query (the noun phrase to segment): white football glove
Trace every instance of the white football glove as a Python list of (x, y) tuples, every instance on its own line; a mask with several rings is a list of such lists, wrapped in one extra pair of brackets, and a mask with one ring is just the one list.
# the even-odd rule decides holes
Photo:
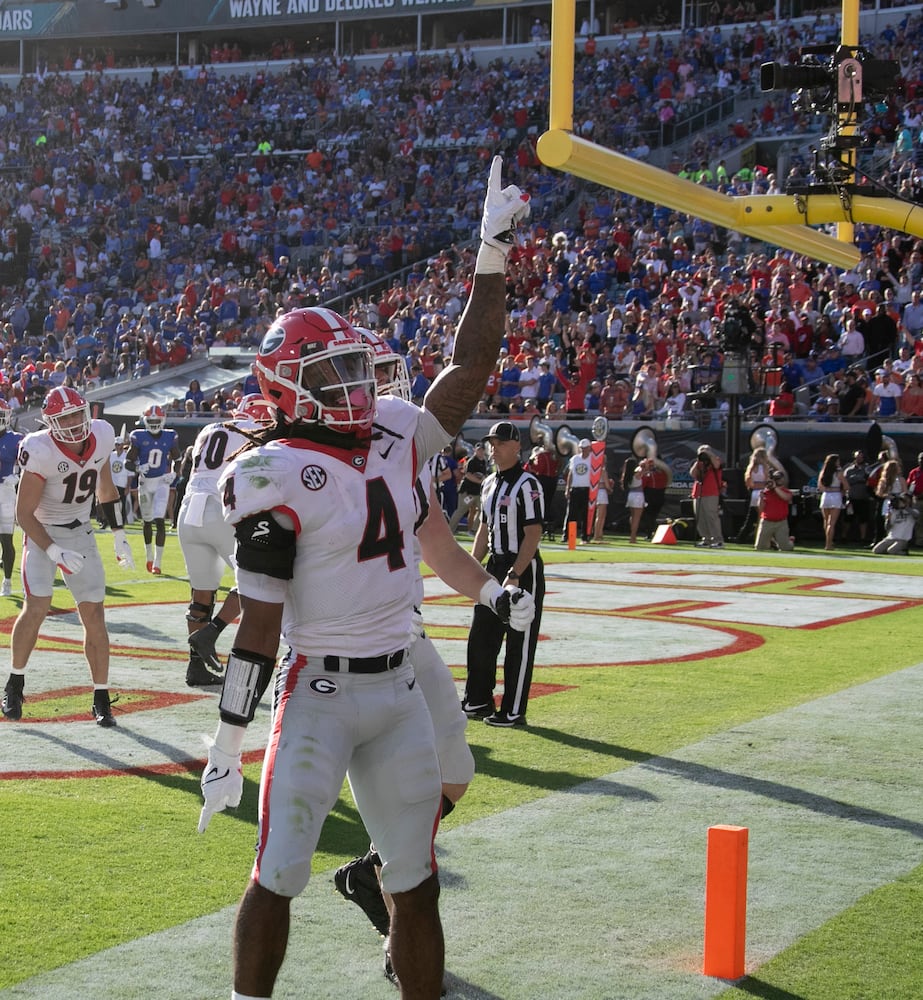
[(495, 581), (489, 581), (482, 589), (479, 602), (489, 607), (504, 624), (508, 624), (516, 631), (525, 631), (534, 619), (535, 613), (535, 603), (532, 594), (518, 587), (509, 586), (505, 588)]
[(201, 778), (201, 785), (204, 801), (198, 824), (198, 833), (204, 833), (213, 815), (228, 807), (235, 808), (239, 805), (243, 789), (242, 762), (240, 754), (228, 754), (213, 745), (209, 748), (207, 762)]
[(56, 543), (52, 543), (45, 550), (46, 555), (66, 574), (70, 575), (79, 573), (84, 566), (85, 556), (73, 550), (64, 549)]
[(412, 611), (410, 637), (410, 644), (425, 636), (425, 626), (423, 616), (419, 608), (414, 607)]
[(125, 535), (124, 529), (119, 528), (114, 530), (114, 546), (116, 558), (119, 566), (125, 569), (135, 569), (135, 564), (130, 546)]
[(146, 477), (150, 470), (149, 464), (145, 463), (138, 466), (136, 471), (139, 477)]
[(501, 180), (503, 160), (499, 155), (493, 158), (490, 170), (480, 232), (482, 242), (501, 251), (505, 256), (513, 245), (515, 226), (529, 217), (531, 209), (529, 202), (530, 196), (513, 184), (501, 189)]
[(534, 619), (536, 611), (534, 596), (521, 588), (509, 586), (504, 590), (510, 595), (509, 616), (508, 625), (515, 631), (525, 632), (529, 627)]

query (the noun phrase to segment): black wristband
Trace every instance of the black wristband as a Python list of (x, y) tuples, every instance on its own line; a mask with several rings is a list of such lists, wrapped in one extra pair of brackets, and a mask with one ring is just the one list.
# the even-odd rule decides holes
[(111, 528), (118, 529), (124, 527), (120, 500), (111, 500), (102, 502), (101, 506), (106, 516), (107, 521)]

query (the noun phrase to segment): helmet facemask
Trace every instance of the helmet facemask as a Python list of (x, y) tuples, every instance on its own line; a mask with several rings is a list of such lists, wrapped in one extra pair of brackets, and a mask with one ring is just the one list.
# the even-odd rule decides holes
[[(294, 421), (316, 422), (337, 431), (350, 432), (369, 428), (375, 418), (376, 384), (371, 352), (368, 348), (353, 341), (331, 345), (315, 356), (308, 355), (295, 361), (279, 361), (273, 370), (258, 360), (258, 366), (270, 381), (288, 390), (293, 405), (288, 417)], [(280, 400), (280, 408), (286, 409)]]
[[(89, 438), (91, 431), (91, 422), (89, 404), (84, 400), (81, 405), (73, 405), (65, 404), (58, 412), (52, 413), (46, 412), (43, 418), (52, 437), (59, 442), (73, 444), (81, 444)], [(79, 422), (72, 420), (74, 414), (79, 414), (81, 418)]]

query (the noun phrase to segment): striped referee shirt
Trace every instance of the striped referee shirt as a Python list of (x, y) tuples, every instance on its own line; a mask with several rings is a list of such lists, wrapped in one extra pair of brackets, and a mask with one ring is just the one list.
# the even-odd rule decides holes
[(491, 473), (484, 481), (482, 491), (482, 519), (488, 526), (488, 548), (491, 555), (504, 556), (515, 555), (519, 551), (525, 527), (530, 524), (542, 524), (544, 519), (543, 492), (535, 476), (524, 470), (520, 463), (504, 471)]

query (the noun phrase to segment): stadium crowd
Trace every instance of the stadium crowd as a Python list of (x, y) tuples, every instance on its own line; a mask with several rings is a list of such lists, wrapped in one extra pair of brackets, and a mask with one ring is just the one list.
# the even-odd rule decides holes
[[(692, 408), (711, 410), (722, 364), (720, 330), (728, 301), (743, 300), (753, 320), (751, 390), (754, 400), (772, 396), (771, 417), (922, 417), (923, 242), (858, 225), (861, 264), (847, 273), (753, 243), (691, 216), (552, 175), (537, 160), (534, 143), (547, 118), (547, 53), (480, 66), (468, 45), (444, 55), (389, 55), (374, 69), (331, 58), (292, 63), (283, 72), (219, 77), (207, 66), (153, 74), (145, 84), (93, 70), (80, 79), (48, 71), (0, 91), (0, 219), (3, 229), (0, 389), (14, 407), (32, 405), (54, 384), (88, 388), (180, 363), (227, 344), (256, 345), (276, 314), (298, 306), (331, 302), (356, 322), (380, 331), (407, 360), (417, 399), (448, 358), (474, 266), (467, 244), (477, 224), (485, 163), (497, 148), (506, 151), (508, 178), (534, 194), (531, 226), (508, 271), (507, 337), (479, 408), (488, 415), (583, 414), (684, 419)], [(812, 23), (756, 23), (692, 30), (674, 39), (644, 31), (603, 48), (590, 36), (577, 61), (575, 131), (604, 145), (648, 156), (652, 135), (723, 92), (752, 95), (759, 62), (791, 59), (799, 46), (830, 40), (837, 24), (820, 16)], [(894, 143), (882, 183), (912, 199), (923, 189), (923, 166), (915, 154), (923, 123), (921, 18), (909, 17), (865, 43), (876, 56), (900, 61), (900, 87), (890, 99), (868, 109), (869, 142)], [(727, 172), (725, 153), (753, 136), (805, 131), (810, 123), (776, 94), (726, 128), (700, 134), (670, 165), (680, 176), (730, 194), (779, 192), (786, 181), (763, 168)], [(367, 281), (398, 274), (385, 291), (364, 292)], [(213, 398), (198, 403), (200, 412), (225, 405)]]

